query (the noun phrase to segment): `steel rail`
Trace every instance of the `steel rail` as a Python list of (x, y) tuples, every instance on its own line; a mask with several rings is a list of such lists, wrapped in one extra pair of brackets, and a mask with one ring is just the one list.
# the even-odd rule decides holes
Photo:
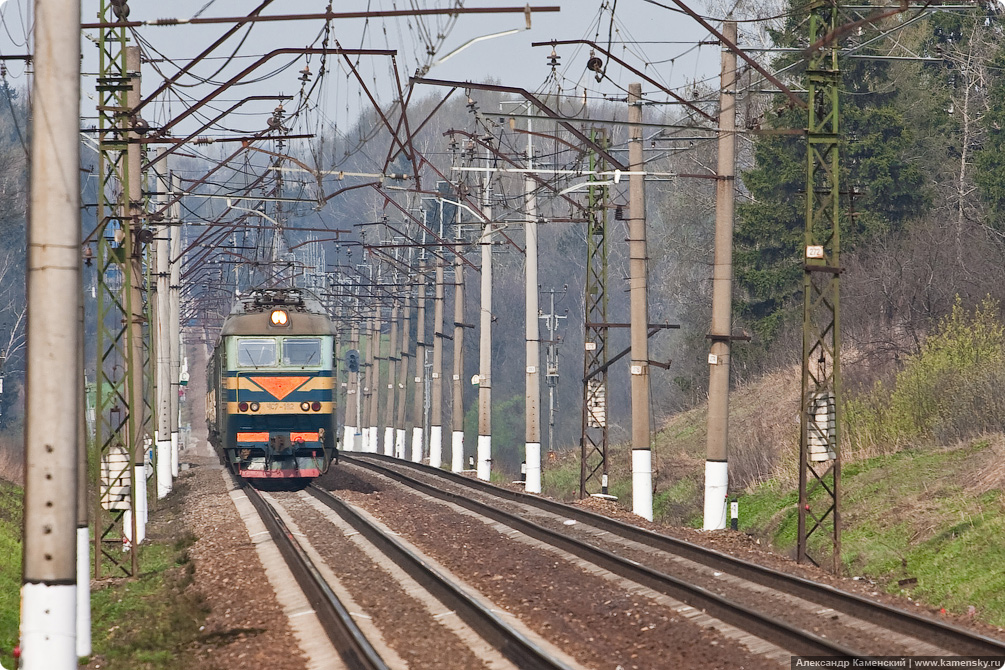
[(293, 537), (291, 532), (273, 508), (263, 498), (260, 493), (247, 483), (242, 483), (242, 490), (256, 509), (276, 545), (304, 593), (333, 644), (347, 666), (353, 670), (388, 670), (388, 666), (374, 649), (307, 555)]
[(522, 670), (572, 670), (564, 662), (553, 658), (496, 614), (471, 597), (463, 590), (398, 541), (385, 533), (329, 492), (312, 485), (306, 491), (341, 516), (357, 531), (448, 607), (452, 609), (473, 629), (500, 652)]
[[(970, 631), (877, 602), (802, 578), (773, 570), (682, 540), (657, 533), (570, 505), (528, 494), (503, 488), (458, 474), (377, 454), (349, 455), (342, 453), (343, 458), (349, 462), (377, 469), (399, 481), (410, 480), (441, 498), (447, 498), (466, 506), (470, 503), (479, 506), (478, 513), (505, 515), (481, 503), (460, 498), (454, 494), (445, 493), (402, 474), (363, 460), (375, 460), (441, 477), (457, 484), (584, 523), (629, 540), (690, 560), (748, 581), (785, 592), (907, 636), (916, 638), (961, 655), (1005, 655), (1005, 643)], [(697, 607), (705, 607), (675, 596)], [(846, 651), (843, 655), (861, 655)]]

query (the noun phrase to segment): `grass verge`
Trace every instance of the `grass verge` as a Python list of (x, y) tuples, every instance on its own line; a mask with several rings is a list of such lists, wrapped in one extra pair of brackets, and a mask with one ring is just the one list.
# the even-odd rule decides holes
[[(957, 614), (966, 614), (972, 606), (975, 615), (992, 625), (1005, 626), (1005, 574), (999, 568), (1005, 561), (1005, 493), (1002, 489), (1001, 459), (1005, 451), (1005, 438), (999, 435), (961, 443), (953, 447), (907, 450), (846, 465), (842, 475), (842, 560), (847, 574), (866, 576), (887, 592), (901, 594)], [(797, 528), (796, 491), (770, 481), (740, 499), (740, 527), (767, 539), (780, 551), (794, 553)]]
[(0, 664), (7, 668), (14, 667), (13, 659), (11, 653), (19, 638), (19, 623), (22, 551), (21, 547), (23, 504), (23, 488), (0, 479)]
[(187, 588), (192, 582), (195, 566), (189, 561), (187, 549), (196, 540), (191, 535), (172, 541), (153, 542), (144, 548), (141, 558), (141, 573), (137, 579), (110, 580), (102, 583), (92, 593), (92, 622), (94, 654), (92, 664), (108, 670), (133, 669), (156, 670), (186, 667), (185, 651), (199, 636), (207, 611), (200, 597)]

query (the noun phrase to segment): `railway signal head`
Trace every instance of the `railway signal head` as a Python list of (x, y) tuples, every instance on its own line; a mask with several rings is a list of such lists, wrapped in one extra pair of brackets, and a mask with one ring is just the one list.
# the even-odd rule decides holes
[(360, 356), (358, 350), (352, 349), (347, 351), (345, 355), (346, 365), (349, 371), (355, 373), (359, 371)]

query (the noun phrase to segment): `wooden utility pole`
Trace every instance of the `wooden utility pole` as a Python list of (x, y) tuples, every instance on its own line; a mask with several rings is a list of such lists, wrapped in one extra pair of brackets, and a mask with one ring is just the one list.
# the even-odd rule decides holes
[[(707, 423), (707, 449), (705, 473), (704, 512), (703, 529), (708, 530), (725, 528), (727, 516), (728, 468), (727, 458), (731, 332), (732, 255), (734, 200), (736, 66), (736, 55), (724, 45), (722, 49), (718, 152), (718, 166), (713, 275), (712, 317), (710, 333), (711, 347), (708, 359), (710, 372)], [(735, 21), (726, 21), (723, 25), (723, 35), (735, 44), (737, 37), (737, 25)]]

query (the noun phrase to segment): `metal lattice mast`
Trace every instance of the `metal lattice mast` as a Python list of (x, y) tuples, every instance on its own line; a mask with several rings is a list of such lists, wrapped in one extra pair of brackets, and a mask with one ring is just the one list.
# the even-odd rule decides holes
[[(607, 343), (607, 280), (608, 258), (607, 223), (608, 187), (599, 183), (588, 187), (587, 229), (587, 257), (585, 295), (585, 336), (583, 404), (582, 420), (580, 498), (598, 492), (606, 493), (608, 468), (607, 373), (608, 348)], [(597, 173), (606, 170), (606, 165), (596, 152), (591, 151), (589, 160), (590, 182), (602, 182)], [(593, 130), (591, 134), (591, 141), (602, 146), (607, 144), (606, 134), (601, 130)]]
[[(811, 53), (806, 77), (809, 96), (806, 218), (805, 231), (802, 387), (797, 560), (818, 563), (809, 553), (831, 546), (834, 572), (840, 571), (840, 460), (839, 437), (840, 415), (839, 224), (839, 74), (836, 43), (831, 43)], [(814, 44), (835, 30), (837, 18), (837, 0), (821, 0), (811, 6), (809, 43)], [(810, 544), (810, 538), (815, 534), (830, 534), (830, 539)]]
[(134, 544), (127, 541), (126, 512), (132, 510), (133, 441), (142, 422), (142, 408), (133, 413), (134, 399), (143, 391), (135, 387), (135, 376), (128, 374), (133, 357), (134, 338), (130, 337), (133, 308), (132, 228), (129, 217), (129, 190), (128, 131), (130, 123), (127, 97), (130, 89), (130, 76), (126, 64), (127, 33), (125, 28), (112, 25), (116, 18), (109, 2), (102, 0), (100, 7), (102, 27), (99, 31), (98, 126), (99, 163), (97, 261), (97, 333), (95, 442), (100, 453), (99, 493), (95, 508), (94, 575), (101, 578), (106, 561), (128, 575), (135, 574), (136, 566)]

